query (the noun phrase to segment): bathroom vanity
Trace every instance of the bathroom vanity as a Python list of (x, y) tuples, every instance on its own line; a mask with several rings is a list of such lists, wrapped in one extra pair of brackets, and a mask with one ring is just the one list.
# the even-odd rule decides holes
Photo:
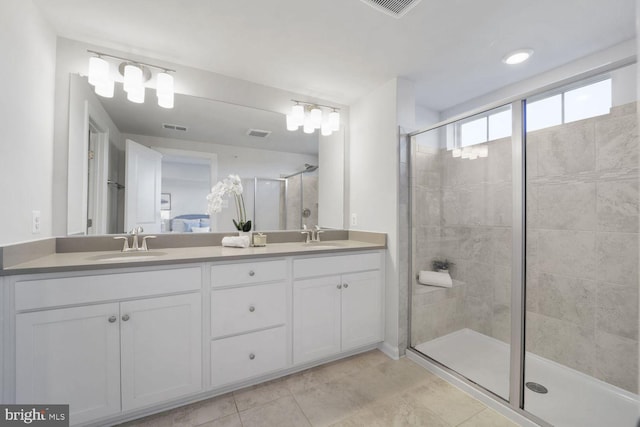
[(135, 418), (244, 387), (376, 347), (383, 339), (384, 275), (384, 234), (364, 242), (350, 238), (313, 245), (291, 242), (244, 249), (209, 246), (157, 249), (146, 255), (105, 251), (52, 253), (2, 270), (3, 308), (3, 397), (5, 402), (28, 403), (70, 403), (72, 426), (114, 423)]

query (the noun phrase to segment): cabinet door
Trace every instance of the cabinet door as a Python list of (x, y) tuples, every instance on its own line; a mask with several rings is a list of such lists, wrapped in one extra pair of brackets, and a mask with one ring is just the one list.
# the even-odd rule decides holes
[(131, 301), (121, 303), (122, 388), (122, 404), (123, 410), (133, 409), (174, 398), (201, 390), (202, 385), (201, 374), (202, 367), (201, 298), (199, 293), (188, 294)]
[(379, 271), (342, 275), (342, 351), (382, 341), (382, 285)]
[(70, 423), (77, 424), (120, 412), (120, 366), (119, 307), (117, 303), (17, 314), (16, 320), (16, 403), (32, 403), (70, 404)]
[(341, 332), (340, 321), (340, 312), (341, 284), (339, 276), (331, 276), (315, 279), (294, 281), (293, 332), (294, 363), (299, 363), (317, 359), (340, 352), (340, 336)]

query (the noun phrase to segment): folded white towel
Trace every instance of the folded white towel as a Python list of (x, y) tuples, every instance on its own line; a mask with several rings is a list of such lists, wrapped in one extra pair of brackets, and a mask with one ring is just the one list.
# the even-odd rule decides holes
[(451, 288), (452, 286), (452, 280), (448, 272), (442, 273), (443, 272), (425, 271), (420, 271), (418, 280), (420, 284), (435, 286)]
[(248, 236), (227, 236), (222, 239), (222, 246), (227, 247), (231, 247), (248, 248), (250, 245), (250, 240)]

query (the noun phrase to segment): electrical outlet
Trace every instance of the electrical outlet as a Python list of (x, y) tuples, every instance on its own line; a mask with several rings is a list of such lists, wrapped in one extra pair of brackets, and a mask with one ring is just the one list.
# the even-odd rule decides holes
[(351, 226), (357, 226), (358, 224), (357, 215), (356, 213), (352, 213), (351, 216)]
[(41, 212), (39, 211), (34, 211), (36, 210), (32, 211), (32, 234), (39, 234), (41, 231)]

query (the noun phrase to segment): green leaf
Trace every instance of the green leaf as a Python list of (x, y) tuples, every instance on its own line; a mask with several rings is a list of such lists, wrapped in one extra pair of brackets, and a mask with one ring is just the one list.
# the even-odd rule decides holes
[(242, 231), (247, 232), (251, 231), (252, 225), (251, 219), (243, 225), (242, 230)]
[(235, 219), (231, 220), (233, 221), (234, 225), (235, 226), (237, 230), (242, 230), (242, 227), (237, 223)]

